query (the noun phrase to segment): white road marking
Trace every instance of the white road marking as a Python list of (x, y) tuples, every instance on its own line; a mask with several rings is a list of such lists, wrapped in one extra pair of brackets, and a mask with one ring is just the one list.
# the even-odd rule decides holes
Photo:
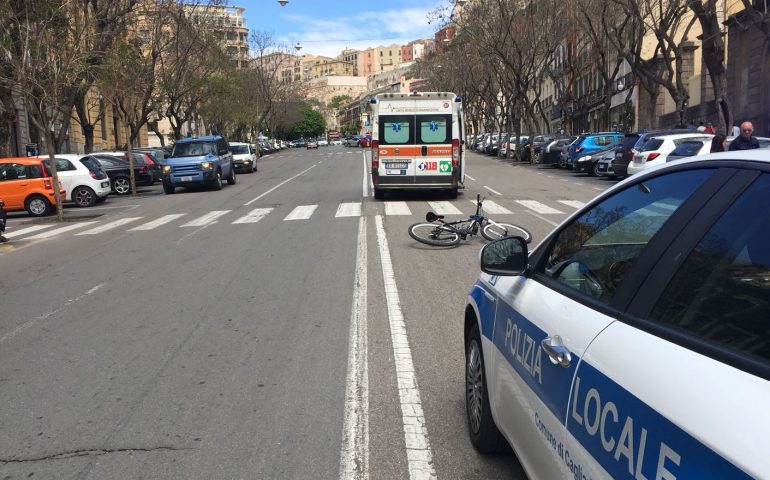
[(145, 231), (152, 230), (160, 226), (164, 225), (173, 221), (186, 215), (187, 214), (169, 214), (161, 217), (155, 220), (146, 223), (128, 230), (129, 231)]
[(144, 217), (128, 217), (120, 219), (114, 221), (76, 234), (77, 235), (94, 235), (102, 233), (134, 221), (139, 220)]
[(582, 208), (586, 204), (584, 202), (573, 200), (558, 200), (558, 202), (564, 204), (573, 208), (578, 209)]
[(553, 226), (558, 226), (558, 223), (544, 217), (536, 213), (529, 210), (525, 210), (525, 212), (537, 218), (546, 222)]
[(420, 394), (404, 319), (400, 306), (400, 302), (382, 216), (378, 215), (375, 218), (388, 314), (393, 348), (406, 449), (408, 468), (411, 480), (437, 479), (433, 465), (432, 455)]
[(488, 186), (484, 186), (484, 188), (485, 188), (491, 192), (499, 196), (502, 196), (502, 194), (493, 189)]
[(542, 214), (562, 214), (563, 212), (548, 206), (540, 202), (532, 200), (516, 200), (516, 202), (529, 209), (537, 213)]
[(231, 223), (236, 224), (244, 224), (257, 223), (263, 218), (271, 213), (275, 209), (271, 208), (258, 208), (253, 210), (246, 215), (239, 218)]
[(583, 186), (583, 183), (577, 182), (573, 182), (574, 184), (579, 186)]
[(11, 231), (4, 234), (4, 236), (10, 239), (19, 236), (31, 233), (52, 227), (54, 225), (35, 225), (16, 231)]
[(17, 327), (13, 330), (0, 337), (0, 343), (13, 338), (39, 321), (45, 320), (59, 312), (60, 310), (73, 304), (94, 293), (104, 286), (104, 283), (100, 283), (87, 291), (83, 294), (74, 298), (69, 299), (58, 309), (53, 310), (32, 319)]
[(550, 175), (546, 175), (547, 178), (551, 178), (551, 179), (555, 178), (554, 176)]
[(470, 177), (472, 176), (466, 174), (465, 177), (468, 178), (473, 181), (477, 181), (476, 180), (474, 177)]
[(385, 215), (391, 216), (394, 215), (411, 215), (412, 213), (409, 208), (406, 202), (400, 201), (385, 202)]
[[(483, 200), (483, 209), (486, 213), (495, 214), (512, 214), (513, 212), (491, 200)], [(477, 201), (472, 200), (469, 202), (475, 206)]]
[(218, 218), (230, 212), (232, 210), (226, 210), (222, 211), (212, 211), (196, 219), (182, 225), (179, 227), (200, 227), (216, 223)]
[(463, 213), (449, 201), (433, 201), (428, 203), (431, 208), (435, 213), (443, 215), (457, 215)]
[(58, 235), (64, 233), (81, 228), (98, 223), (94, 221), (88, 222), (80, 222), (69, 225), (68, 226), (59, 228), (28, 237), (24, 240), (37, 240), (50, 238)]
[(304, 205), (302, 206), (298, 206), (293, 209), (292, 212), (283, 219), (284, 221), (295, 220), (302, 220), (309, 219), (312, 215), (319, 205)]
[(570, 181), (567, 179), (561, 178), (558, 180), (565, 182)]
[(244, 204), (244, 206), (248, 206), (270, 193), (283, 185), (296, 178), (307, 172), (313, 168), (314, 168), (318, 165), (313, 165), (294, 176), (280, 183), (274, 187), (268, 190), (262, 194)]
[(598, 191), (605, 191), (601, 188), (597, 187), (591, 187), (594, 189)]
[(368, 195), (369, 189), (369, 183), (371, 180), (367, 166), (366, 157), (364, 153), (363, 158), (363, 174), (362, 191), (362, 195), (365, 199)]
[(339, 480), (369, 480), (369, 439), (368, 366), (367, 309), (367, 256), (366, 217), (361, 217), (359, 222), (356, 267), (349, 333), (349, 343), (344, 413), (343, 433), (341, 447)]
[(362, 205), (361, 202), (348, 202), (346, 203), (342, 203), (339, 205), (335, 215), (335, 217), (361, 217), (361, 209)]

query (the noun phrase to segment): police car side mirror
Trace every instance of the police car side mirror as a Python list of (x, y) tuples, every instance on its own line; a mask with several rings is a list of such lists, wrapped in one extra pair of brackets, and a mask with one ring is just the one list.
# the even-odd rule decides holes
[(506, 237), (492, 242), (488, 244), (481, 250), (480, 259), (480, 266), (482, 271), (491, 275), (512, 276), (522, 275), (528, 268), (528, 249), (526, 241), (520, 237)]

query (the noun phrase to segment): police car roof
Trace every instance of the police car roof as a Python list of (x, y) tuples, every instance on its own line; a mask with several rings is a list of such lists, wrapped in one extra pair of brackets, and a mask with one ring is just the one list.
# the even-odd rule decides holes
[(213, 141), (224, 138), (220, 135), (212, 135), (208, 136), (192, 137), (187, 137), (177, 140), (176, 143), (184, 143), (196, 141)]

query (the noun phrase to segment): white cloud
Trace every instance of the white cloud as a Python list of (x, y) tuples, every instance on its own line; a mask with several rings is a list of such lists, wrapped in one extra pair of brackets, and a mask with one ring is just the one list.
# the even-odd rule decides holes
[[(415, 8), (390, 9), (379, 11), (370, 9), (362, 13), (333, 20), (328, 20), (300, 15), (285, 15), (284, 20), (295, 28), (287, 34), (277, 36), (276, 40), (287, 45), (294, 45), (299, 41), (303, 48), (299, 53), (335, 57), (345, 48), (363, 49), (380, 45), (403, 44), (422, 38), (431, 38), (436, 29), (434, 25), (429, 24), (428, 14), (436, 8)], [(441, 3), (437, 2), (436, 7)]]

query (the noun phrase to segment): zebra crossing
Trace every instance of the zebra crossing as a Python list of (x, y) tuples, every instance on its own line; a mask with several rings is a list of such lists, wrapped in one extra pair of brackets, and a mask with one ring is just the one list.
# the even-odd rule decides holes
[[(246, 211), (226, 210), (213, 210), (197, 216), (186, 213), (178, 213), (168, 214), (155, 218), (147, 216), (135, 216), (113, 219), (103, 222), (92, 220), (69, 223), (65, 225), (57, 224), (41, 224), (8, 229), (5, 236), (10, 239), (29, 241), (50, 239), (67, 234), (75, 236), (94, 236), (118, 230), (129, 232), (145, 232), (165, 228), (177, 228), (188, 229), (205, 227), (216, 224), (252, 225), (277, 212), (275, 207), (260, 207)], [(476, 201), (470, 200), (469, 202), (427, 201), (427, 205), (411, 206), (405, 201), (384, 201), (384, 216), (403, 216), (422, 215), (429, 210), (441, 215), (463, 217), (475, 211)], [(492, 200), (484, 200), (484, 211), (490, 215), (508, 215), (515, 214), (516, 206), (541, 214), (565, 214), (561, 209), (533, 200), (513, 200), (514, 205), (504, 206)], [(283, 221), (302, 221), (311, 219), (319, 210), (319, 204), (297, 205), (283, 217)], [(334, 214), (335, 218), (355, 218), (363, 215), (362, 202), (340, 202)], [(575, 209), (582, 207), (585, 203), (575, 200), (555, 200), (560, 208), (569, 207)]]

